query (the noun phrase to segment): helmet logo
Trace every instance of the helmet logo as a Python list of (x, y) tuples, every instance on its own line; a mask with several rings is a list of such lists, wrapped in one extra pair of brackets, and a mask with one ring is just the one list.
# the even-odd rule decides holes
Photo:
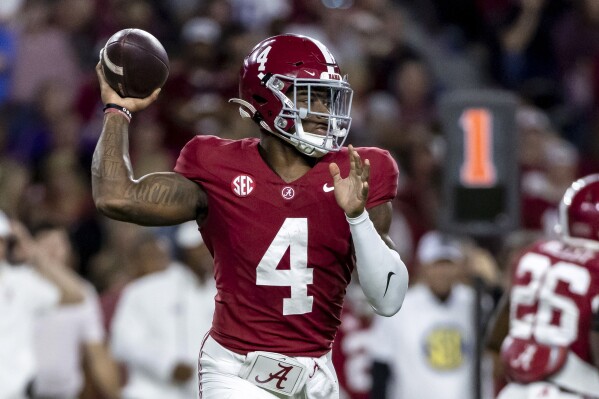
[(266, 69), (266, 63), (268, 60), (268, 54), (273, 46), (269, 46), (260, 52), (256, 59), (259, 65), (257, 70), (261, 72), (257, 75), (261, 81), (264, 78), (265, 74), (263, 73)]
[(330, 80), (334, 80), (343, 81), (343, 79), (340, 74), (331, 72), (322, 72), (320, 75), (320, 79)]
[(291, 187), (287, 186), (282, 189), (281, 194), (284, 199), (289, 200), (293, 198), (295, 194), (294, 189)]
[(255, 187), (255, 181), (251, 176), (247, 175), (239, 175), (233, 179), (231, 183), (231, 188), (234, 194), (240, 197), (246, 197), (251, 194)]

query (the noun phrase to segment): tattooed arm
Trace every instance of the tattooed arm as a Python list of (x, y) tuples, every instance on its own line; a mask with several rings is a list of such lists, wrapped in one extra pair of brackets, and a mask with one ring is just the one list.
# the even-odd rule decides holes
[[(99, 211), (110, 218), (145, 225), (169, 225), (200, 218), (206, 210), (207, 202), (205, 193), (197, 184), (176, 173), (169, 172), (149, 174), (137, 180), (134, 177), (129, 156), (128, 129), (129, 123), (125, 117), (117, 113), (105, 114), (102, 133), (95, 149), (92, 162), (92, 188), (94, 201)], [(100, 84), (103, 103), (116, 103), (125, 107), (134, 112), (144, 109), (158, 97), (159, 89), (146, 99), (122, 98), (105, 82), (99, 63), (96, 70)]]

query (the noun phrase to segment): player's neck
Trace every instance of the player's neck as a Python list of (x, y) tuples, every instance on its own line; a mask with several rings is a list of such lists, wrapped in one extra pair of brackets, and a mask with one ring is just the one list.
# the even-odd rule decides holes
[(271, 135), (263, 134), (258, 148), (261, 156), (270, 168), (286, 182), (291, 182), (301, 177), (311, 169), (315, 165), (317, 160), (302, 154), (289, 144), (282, 140)]

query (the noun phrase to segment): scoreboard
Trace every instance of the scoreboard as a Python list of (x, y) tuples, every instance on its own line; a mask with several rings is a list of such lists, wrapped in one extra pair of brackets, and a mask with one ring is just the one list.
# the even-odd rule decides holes
[(443, 185), (442, 189), (443, 205), (440, 222), (440, 228), (454, 233), (478, 236), (498, 236), (518, 228), (520, 222), (517, 133), (515, 118), (518, 100), (513, 93), (501, 90), (459, 90), (447, 93), (440, 100), (439, 107), (443, 134), (447, 145), (443, 170)]

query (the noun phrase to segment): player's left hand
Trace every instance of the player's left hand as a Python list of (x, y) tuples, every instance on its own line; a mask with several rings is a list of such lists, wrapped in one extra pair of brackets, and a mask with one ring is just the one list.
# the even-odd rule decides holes
[(368, 183), (370, 172), (370, 163), (367, 158), (363, 163), (358, 153), (352, 145), (349, 145), (350, 170), (349, 175), (345, 178), (341, 178), (339, 166), (335, 163), (329, 164), (329, 170), (333, 180), (335, 196), (337, 203), (344, 211), (348, 217), (357, 217), (364, 211), (369, 189)]

